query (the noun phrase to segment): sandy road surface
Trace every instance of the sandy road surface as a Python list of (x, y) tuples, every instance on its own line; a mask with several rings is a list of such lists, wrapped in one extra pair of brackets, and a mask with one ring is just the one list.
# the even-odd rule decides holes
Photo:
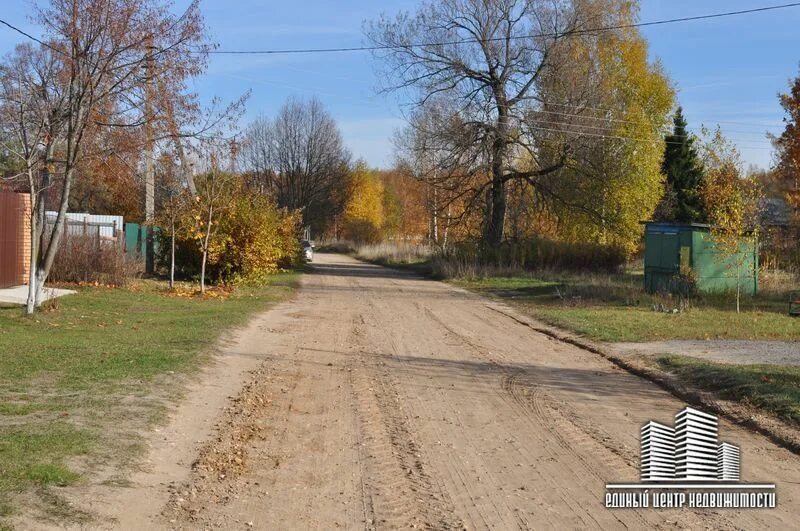
[(760, 437), (722, 421), (721, 438), (741, 445), (744, 481), (777, 482), (779, 506), (776, 510), (607, 510), (601, 505), (605, 482), (638, 481), (638, 429), (648, 418), (668, 423), (683, 404), (650, 383), (622, 371), (600, 357), (541, 335), (498, 311), (513, 311), (441, 283), (423, 280), (336, 255), (318, 254), (314, 274), (306, 275), (299, 297), (260, 318), (261, 327), (248, 329), (247, 336), (230, 348), (264, 361), (219, 420), (219, 431), (203, 445), (186, 480), (170, 487), (172, 497), (151, 525), (158, 528), (308, 529), (466, 528), (470, 529), (707, 528), (787, 529), (796, 527), (800, 498), (800, 459)]

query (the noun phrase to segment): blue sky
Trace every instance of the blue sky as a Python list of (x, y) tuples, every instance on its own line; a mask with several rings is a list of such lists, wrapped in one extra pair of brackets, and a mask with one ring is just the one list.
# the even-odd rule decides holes
[[(691, 126), (720, 124), (725, 134), (739, 145), (745, 162), (769, 167), (772, 154), (764, 133), (780, 131), (781, 112), (776, 95), (787, 88), (789, 79), (797, 75), (800, 62), (800, 7), (771, 12), (647, 28), (643, 30), (650, 43), (651, 56), (659, 58), (678, 89), (678, 97)], [(369, 53), (272, 56), (213, 56), (207, 73), (195, 86), (207, 99), (216, 96), (232, 100), (252, 88), (246, 119), (262, 114), (271, 115), (291, 96), (317, 96), (335, 116), (346, 142), (355, 157), (364, 157), (371, 165), (386, 166), (392, 163), (392, 132), (403, 124), (401, 108), (394, 97), (377, 95), (375, 69)], [(258, 49), (357, 46), (363, 43), (362, 22), (381, 14), (414, 9), (418, 0), (301, 0), (297, 1), (203, 0), (202, 6), (213, 35), (222, 49)], [(670, 1), (642, 0), (641, 21), (689, 16), (777, 4), (782, 0), (740, 0)], [(26, 19), (31, 7), (29, 0), (4, 0), (1, 17), (37, 35), (37, 28)], [(8, 52), (22, 37), (0, 26), (0, 52)], [(176, 11), (188, 4), (188, 0), (175, 0)]]

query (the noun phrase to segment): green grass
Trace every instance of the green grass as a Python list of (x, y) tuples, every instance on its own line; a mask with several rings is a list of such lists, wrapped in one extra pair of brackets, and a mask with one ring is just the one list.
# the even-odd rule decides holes
[(146, 284), (140, 291), (121, 289), (82, 289), (79, 295), (60, 299), (58, 311), (41, 313), (29, 319), (16, 309), (0, 310), (0, 381), (25, 381), (35, 377), (48, 377), (57, 387), (77, 389), (94, 385), (99, 382), (126, 379), (147, 379), (171, 370), (181, 370), (225, 328), (241, 323), (243, 318), (270, 298), (271, 291), (244, 288), (227, 299), (208, 299), (166, 296), (157, 292), (152, 284)]
[(793, 366), (720, 364), (677, 355), (665, 355), (657, 358), (655, 362), (661, 369), (671, 372), (681, 380), (701, 389), (715, 393), (722, 398), (744, 402), (765, 410), (785, 420), (795, 423), (800, 423), (800, 367)]
[(800, 340), (800, 322), (795, 318), (758, 311), (748, 311), (738, 315), (734, 312), (710, 308), (697, 308), (678, 314), (662, 313), (639, 307), (627, 308), (612, 308), (600, 306), (592, 306), (584, 308), (536, 308), (531, 312), (549, 323), (569, 329), (596, 340), (611, 342), (637, 342), (682, 339), (737, 339), (760, 340)]
[(44, 506), (55, 506), (41, 487), (66, 485), (81, 481), (82, 475), (94, 465), (108, 465), (116, 469), (130, 462), (141, 449), (141, 433), (161, 419), (179, 393), (186, 376), (198, 369), (210, 348), (224, 330), (243, 324), (251, 314), (289, 296), (297, 280), (296, 274), (275, 275), (267, 287), (240, 287), (225, 299), (167, 295), (163, 284), (144, 280), (128, 289), (80, 288), (78, 294), (59, 299), (55, 307), (27, 318), (19, 308), (0, 308), (0, 517), (13, 512), (15, 495), (24, 492), (40, 492)]
[(4, 403), (0, 403), (0, 415), (9, 416), (23, 416), (42, 409), (34, 404), (29, 403), (19, 404), (2, 402)]
[[(502, 298), (541, 320), (596, 340), (610, 342), (635, 342), (682, 339), (800, 340), (800, 319), (788, 316), (788, 291), (800, 289), (790, 274), (762, 274), (759, 295), (755, 297), (743, 296), (741, 300), (742, 313), (735, 313), (735, 296), (729, 293), (697, 294), (683, 302), (672, 296), (647, 294), (643, 288), (643, 273), (640, 269), (618, 274), (598, 274), (561, 271), (542, 271), (520, 274), (519, 270), (465, 265), (450, 271), (457, 278), (449, 278), (451, 283), (487, 295)], [(410, 270), (422, 275), (438, 278), (448, 273), (431, 262), (431, 249), (382, 244), (362, 247), (350, 251), (355, 257), (369, 262)]]
[(0, 492), (19, 488), (31, 484), (43, 486), (53, 484), (61, 486), (72, 483), (78, 479), (78, 474), (67, 469), (63, 464), (63, 460), (68, 457), (86, 454), (92, 448), (93, 440), (91, 435), (64, 422), (39, 423), (27, 426), (4, 427), (0, 435)]
[(631, 342), (679, 339), (747, 339), (800, 340), (800, 319), (788, 317), (785, 288), (766, 288), (760, 296), (742, 299), (742, 313), (736, 314), (732, 294), (705, 294), (690, 298), (688, 308), (676, 314), (653, 310), (654, 305), (672, 310), (680, 306), (679, 301), (673, 297), (650, 295), (643, 291), (641, 274), (598, 275), (558, 273), (542, 273), (530, 276), (496, 277), (452, 280), (452, 282), (468, 289), (505, 299), (543, 321), (571, 330), (595, 340), (614, 342), (620, 341)]

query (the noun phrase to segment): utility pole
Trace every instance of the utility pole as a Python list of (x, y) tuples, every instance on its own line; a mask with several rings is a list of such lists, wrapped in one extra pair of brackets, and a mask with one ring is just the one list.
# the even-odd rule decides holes
[(237, 169), (236, 162), (238, 156), (239, 148), (239, 144), (236, 140), (235, 135), (230, 142), (229, 148), (230, 150), (230, 163), (229, 170), (231, 174), (235, 174)]
[(145, 163), (145, 223), (147, 231), (145, 261), (145, 269), (147, 274), (153, 274), (155, 270), (154, 243), (153, 235), (155, 216), (155, 190), (154, 157), (154, 142), (152, 120), (153, 111), (152, 92), (152, 85), (154, 76), (153, 67), (153, 54), (155, 49), (151, 35), (147, 47), (147, 56), (145, 64), (145, 116), (146, 122), (145, 126), (146, 132)]

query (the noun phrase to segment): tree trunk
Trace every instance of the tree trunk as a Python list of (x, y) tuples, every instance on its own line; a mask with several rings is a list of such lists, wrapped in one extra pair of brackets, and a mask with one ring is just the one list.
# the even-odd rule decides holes
[(741, 290), (740, 287), (741, 283), (740, 274), (741, 266), (738, 262), (737, 265), (737, 282), (736, 305), (736, 311), (738, 315), (740, 312), (740, 294)]
[(507, 146), (508, 113), (505, 100), (498, 96), (498, 118), (496, 136), (492, 146), (492, 159), (491, 163), (492, 179), (490, 194), (489, 216), (486, 225), (486, 234), (485, 239), (490, 248), (496, 249), (503, 241), (506, 207), (505, 178), (504, 171)]
[(441, 247), (442, 251), (446, 251), (448, 243), (448, 236), (450, 225), (451, 206), (449, 204), (447, 208), (447, 213), (444, 227), (443, 232), (443, 238)]
[(486, 242), (492, 248), (497, 248), (501, 244), (503, 239), (506, 206), (505, 197), (505, 184), (502, 179), (493, 177), (490, 196), (491, 202), (488, 222), (486, 232)]
[(438, 246), (439, 242), (438, 225), (438, 214), (435, 205), (432, 210), (431, 219), (430, 236), (430, 240), (432, 244)]
[(173, 217), (171, 220), (171, 238), (170, 261), (170, 276), (169, 285), (170, 289), (174, 289), (174, 282), (175, 260), (175, 221)]
[(207, 255), (207, 251), (202, 251), (201, 272), (200, 282), (201, 288), (201, 294), (205, 294), (205, 274)]
[(43, 302), (43, 297), (45, 282), (47, 276), (43, 270), (37, 268), (36, 272), (35, 291), (35, 307), (39, 308)]
[(210, 239), (213, 216), (213, 207), (210, 208), (208, 213), (206, 233), (204, 239), (202, 247), (201, 277), (201, 293), (205, 294), (205, 271)]
[(26, 315), (33, 315), (36, 305), (37, 280), (36, 276), (38, 255), (38, 228), (36, 208), (37, 195), (32, 184), (30, 194), (31, 211), (30, 214), (30, 225), (31, 251), (29, 264), (28, 295), (26, 303)]
[[(65, 171), (64, 182), (60, 204), (54, 227), (49, 239), (45, 254), (42, 258), (38, 267), (37, 276), (36, 297), (35, 306), (40, 307), (42, 303), (41, 297), (44, 285), (51, 269), (64, 232), (68, 207), (71, 185), (74, 174), (74, 166)], [(40, 201), (42, 211), (45, 208), (44, 201)], [(39, 212), (40, 217), (44, 219), (44, 212)], [(47, 231), (42, 231), (43, 236)]]

